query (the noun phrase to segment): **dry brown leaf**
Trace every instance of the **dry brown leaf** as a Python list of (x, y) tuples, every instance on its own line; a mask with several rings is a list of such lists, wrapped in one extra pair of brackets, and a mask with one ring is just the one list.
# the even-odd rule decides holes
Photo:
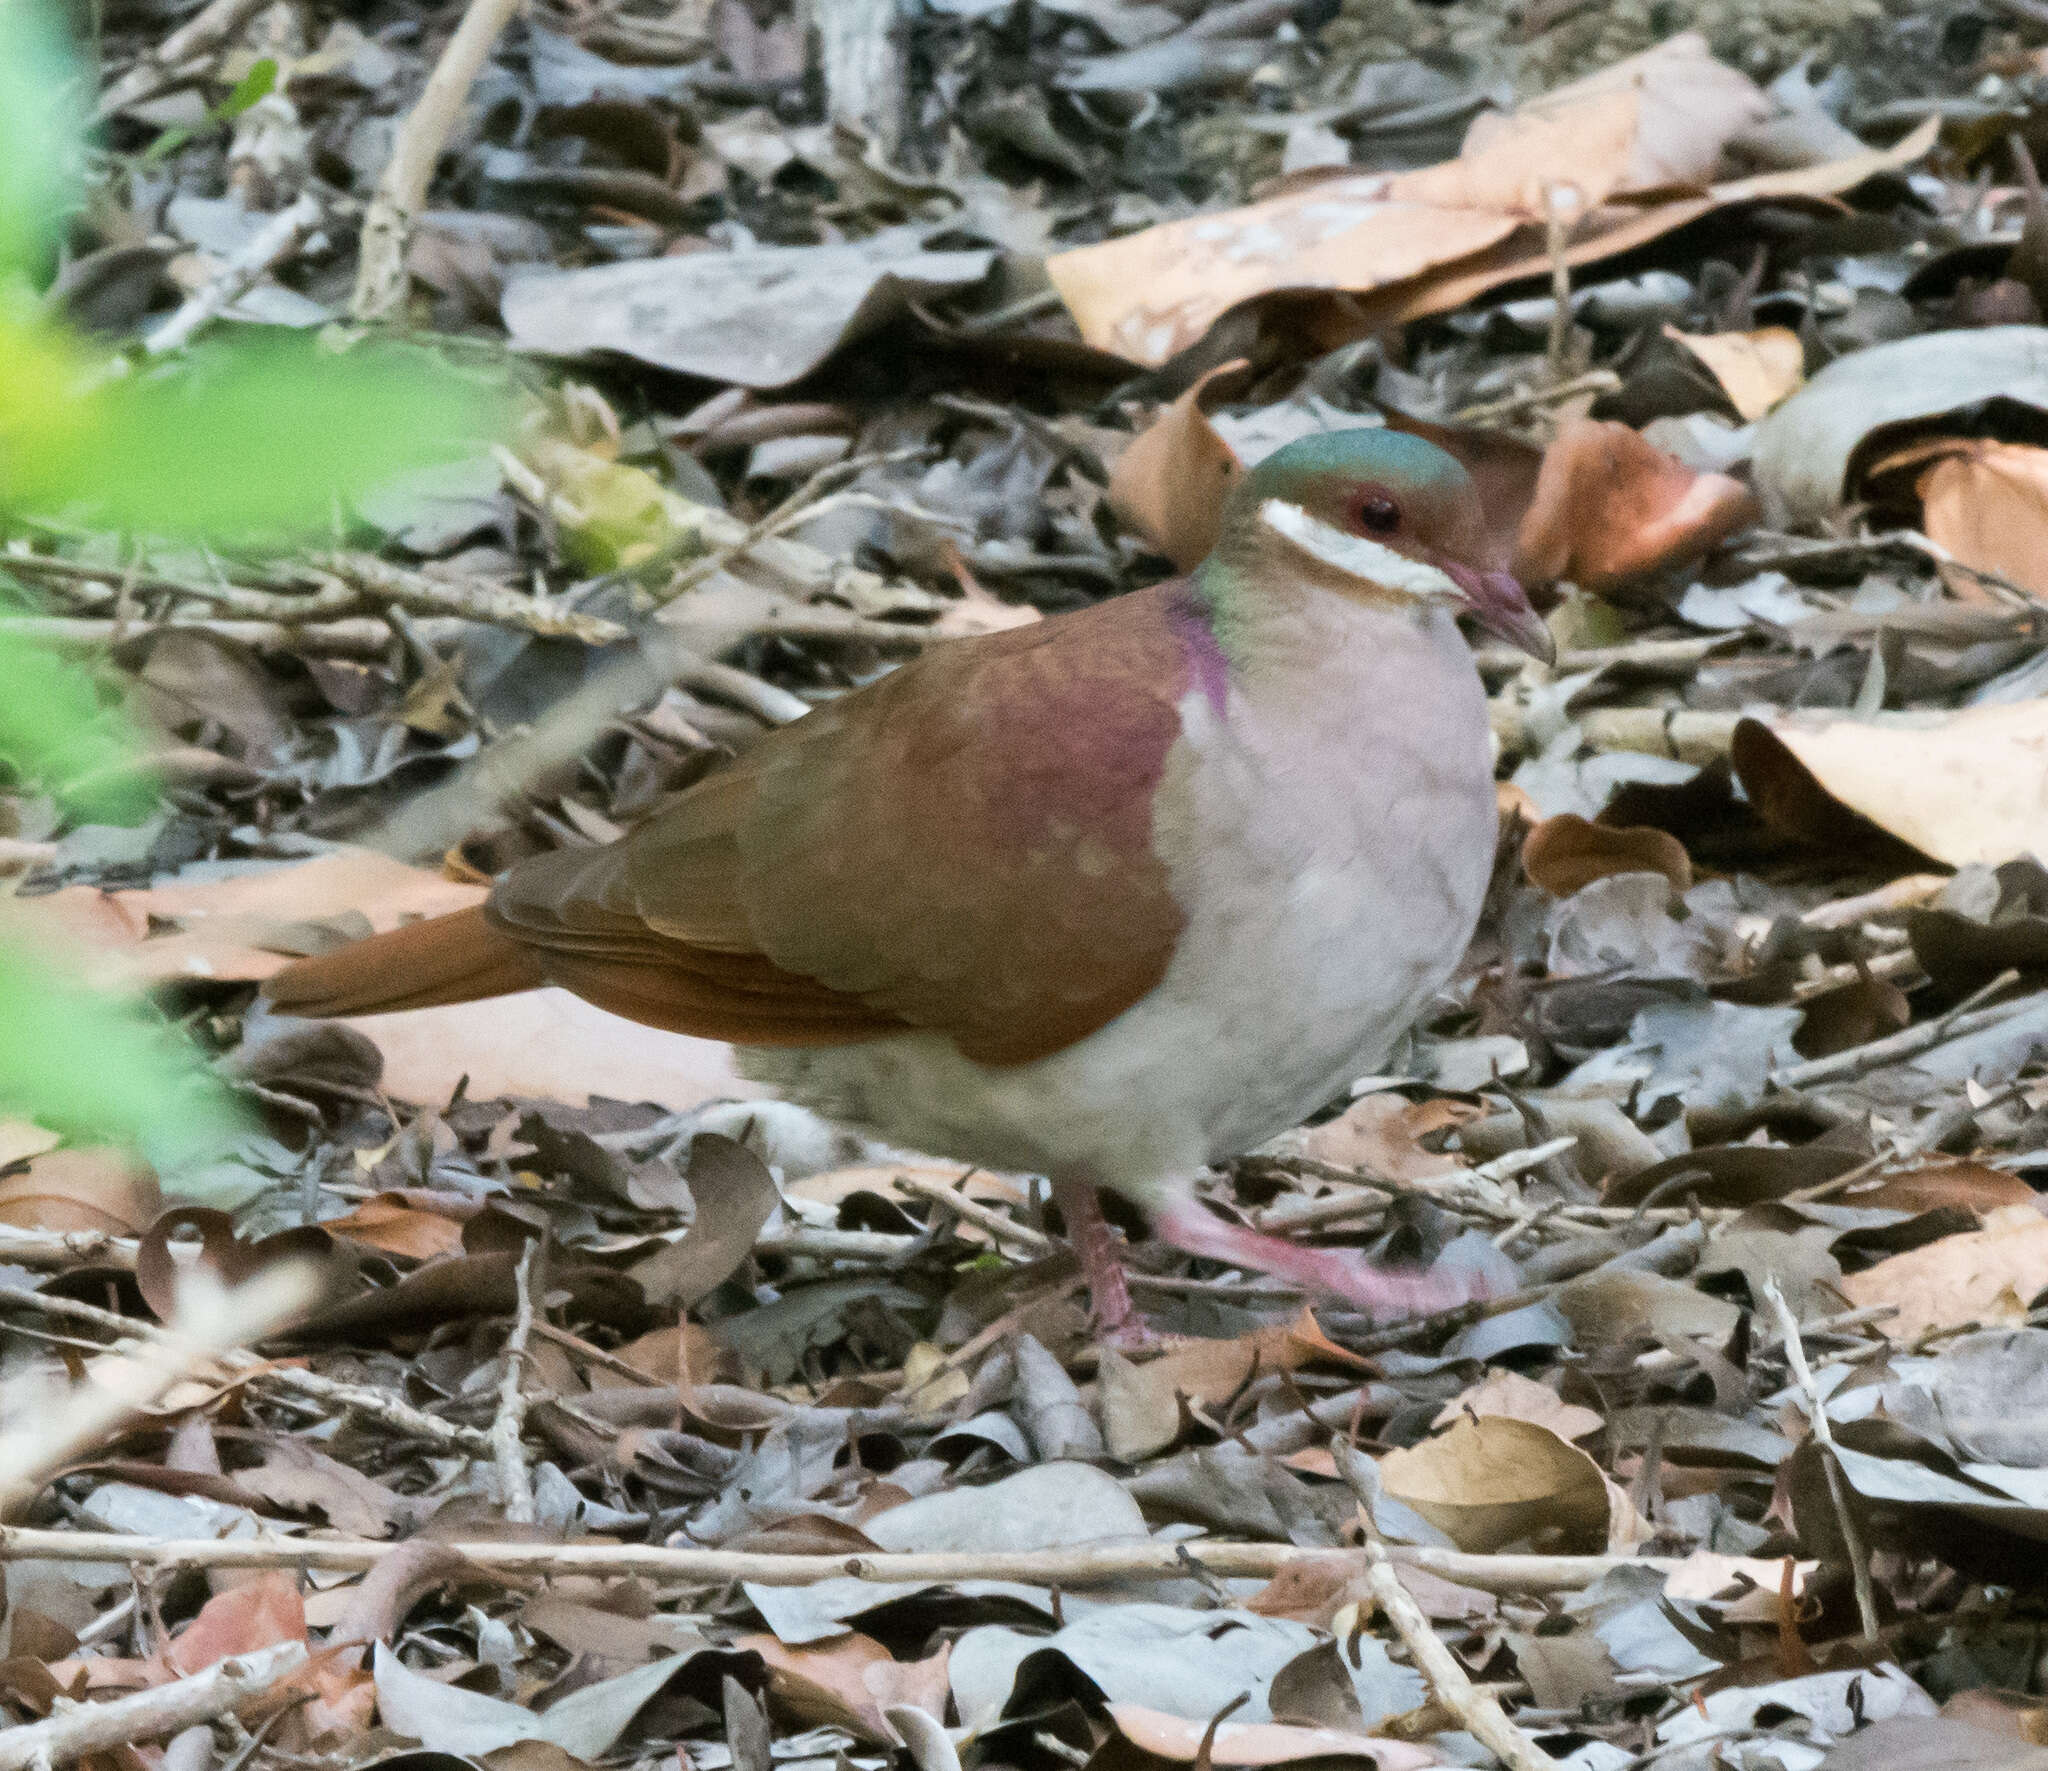
[(0, 1223), (23, 1229), (62, 1232), (97, 1232), (121, 1236), (139, 1235), (161, 1213), (162, 1203), (156, 1175), (129, 1153), (98, 1146), (49, 1150), (30, 1158), (18, 1172), (0, 1173)]
[(1391, 1181), (1420, 1182), (1462, 1171), (1455, 1158), (1425, 1149), (1422, 1139), (1477, 1117), (1481, 1110), (1466, 1103), (1443, 1100), (1412, 1102), (1393, 1092), (1366, 1094), (1332, 1119), (1289, 1138), (1289, 1145), (1314, 1160)]
[(692, 1389), (718, 1380), (726, 1351), (702, 1325), (686, 1321), (676, 1326), (657, 1329), (615, 1350), (615, 1357), (657, 1382)]
[[(1328, 1728), (1313, 1728), (1273, 1722), (1241, 1723), (1226, 1721), (1215, 1724), (1207, 1756), (1215, 1766), (1257, 1767), (1320, 1759), (1366, 1760), (1380, 1771), (1416, 1771), (1442, 1762), (1433, 1750), (1415, 1744)], [(1144, 1751), (1175, 1763), (1195, 1763), (1211, 1724), (1120, 1701), (1107, 1706), (1110, 1717), (1123, 1737)]]
[(384, 1091), (398, 1101), (444, 1106), (466, 1078), (469, 1099), (523, 1098), (586, 1106), (593, 1095), (655, 1104), (680, 1113), (722, 1098), (763, 1098), (773, 1092), (739, 1074), (730, 1045), (666, 1032), (610, 1015), (563, 990), (547, 989), (484, 1001), (349, 1019), (343, 1022), (371, 1040), (384, 1055)]
[(871, 1745), (896, 1745), (900, 1738), (881, 1712), (889, 1706), (906, 1703), (943, 1716), (950, 1693), (947, 1674), (948, 1650), (916, 1662), (897, 1662), (879, 1642), (857, 1633), (848, 1633), (820, 1646), (792, 1647), (767, 1634), (742, 1637), (732, 1646), (760, 1654), (769, 1667), (769, 1701), (802, 1726), (843, 1726)]
[(1318, 1364), (1356, 1372), (1370, 1369), (1369, 1362), (1328, 1340), (1309, 1308), (1291, 1322), (1264, 1328), (1233, 1338), (1193, 1340), (1139, 1366), (1106, 1349), (1100, 1364), (1099, 1397), (1105, 1439), (1113, 1456), (1130, 1462), (1164, 1448), (1177, 1439), (1183, 1419), (1181, 1400), (1209, 1409), (1232, 1399), (1257, 1373), (1291, 1371)]
[(1896, 1310), (1878, 1324), (1893, 1341), (1910, 1341), (1930, 1331), (1978, 1322), (1990, 1326), (2022, 1323), (2033, 1299), (2048, 1288), (2048, 1221), (2031, 1205), (2004, 1208), (1989, 1215), (1982, 1230), (1953, 1235), (1887, 1259), (1842, 1281), (1842, 1293), (1856, 1309), (1888, 1304)]
[(1123, 452), (1112, 470), (1105, 498), (1113, 510), (1183, 571), (1191, 570), (1211, 551), (1218, 534), (1224, 497), (1244, 470), (1239, 458), (1206, 417), (1201, 401), (1239, 377), (1247, 365), (1241, 358), (1208, 371), (1169, 406)]
[(1693, 883), (1691, 863), (1682, 841), (1665, 831), (1647, 826), (1612, 827), (1567, 812), (1542, 821), (1524, 839), (1521, 860), (1530, 882), (1556, 897), (1566, 897), (1597, 880), (1619, 873), (1648, 872), (1663, 874), (1675, 892), (1684, 893)]
[(1389, 1452), (1379, 1462), (1387, 1492), (1415, 1509), (1466, 1550), (1488, 1553), (1525, 1540), (1546, 1549), (1600, 1551), (1609, 1542), (1610, 1508), (1606, 1482), (1594, 1460), (1545, 1427), (1499, 1414), (1475, 1420), (1467, 1418), (1416, 1446)]
[(1506, 1369), (1493, 1369), (1484, 1378), (1444, 1404), (1432, 1424), (1439, 1429), (1465, 1417), (1507, 1417), (1542, 1426), (1567, 1442), (1583, 1438), (1605, 1425), (1602, 1417), (1593, 1410), (1564, 1402), (1550, 1387)]
[(1767, 113), (1768, 101), (1747, 79), (1713, 60), (1701, 38), (1689, 32), (1514, 112), (1477, 121), (1456, 159), (1410, 173), (1349, 175), (1320, 180), (1241, 208), (1190, 218), (1054, 256), (1046, 268), (1089, 343), (1149, 365), (1161, 364), (1202, 337), (1222, 314), (1249, 298), (1285, 290), (1368, 292), (1410, 282), (1505, 242), (1526, 224), (1541, 221), (1552, 198), (1589, 217), (1587, 232), (1613, 225), (1608, 198), (1678, 184), (1700, 186), (1712, 177), (1726, 140)]
[[(1918, 482), (1924, 532), (1963, 565), (2000, 576), (2038, 598), (2048, 600), (2048, 448), (1984, 439), (1954, 439), (1940, 444), (1938, 457), (1921, 473)], [(1996, 593), (1966, 572), (1943, 571), (1949, 590), (1961, 600), (1996, 604)]]
[(344, 1217), (324, 1220), (322, 1227), (330, 1232), (402, 1257), (420, 1260), (458, 1253), (462, 1246), (462, 1223), (445, 1215), (417, 1208), (388, 1193), (364, 1201)]
[(1851, 1185), (1834, 1196), (1839, 1204), (1916, 1213), (1943, 1208), (1957, 1208), (1983, 1215), (2014, 1205), (2033, 1208), (2038, 1197), (2025, 1180), (2012, 1172), (1965, 1161), (1880, 1177)]
[(1708, 369), (1745, 422), (1757, 420), (1799, 388), (1804, 379), (1804, 348), (1796, 332), (1778, 325), (1750, 331), (1692, 335), (1666, 324), (1664, 334), (1687, 350)]
[(1749, 489), (1726, 475), (1695, 472), (1620, 422), (1577, 419), (1566, 422), (1546, 452), (1533, 497), (1518, 532), (1515, 571), (1526, 585), (1568, 580), (1590, 591), (1603, 592), (1668, 569), (1697, 556), (1753, 520), (1757, 504)]
[(342, 932), (304, 926), (343, 916), (367, 919), (368, 928), (382, 933), (411, 918), (438, 915), (479, 903), (486, 892), (363, 848), (202, 883), (110, 892), (72, 886), (40, 898), (14, 901), (9, 910), (35, 929), (75, 943), (97, 956), (87, 969), (97, 983), (133, 986), (184, 976), (233, 981), (260, 981), (314, 946), (338, 944)]
[(1770, 723), (1744, 719), (1735, 731), (1731, 756), (1746, 793), (1765, 822), (1785, 834), (1834, 846), (1854, 838), (1849, 827), (1860, 819), (1939, 862), (1957, 867), (1979, 862), (1994, 865), (2028, 854), (2048, 858), (2048, 701), (2034, 700), (1877, 722), (1789, 715)]

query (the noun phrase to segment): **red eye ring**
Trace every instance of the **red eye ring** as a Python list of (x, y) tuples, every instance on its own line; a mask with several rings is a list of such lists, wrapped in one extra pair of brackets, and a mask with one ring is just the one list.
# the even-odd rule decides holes
[(1384, 493), (1371, 493), (1362, 498), (1357, 511), (1357, 521), (1360, 528), (1373, 533), (1390, 534), (1399, 528), (1402, 514), (1398, 502)]

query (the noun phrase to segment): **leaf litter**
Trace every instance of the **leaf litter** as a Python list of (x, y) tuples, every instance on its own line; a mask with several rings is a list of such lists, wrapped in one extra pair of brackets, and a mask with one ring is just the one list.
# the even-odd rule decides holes
[[(19, 1436), (64, 1385), (122, 1391), (206, 1288), (311, 1261), (319, 1296), (258, 1354), (221, 1354), (39, 1476), (7, 1517), (0, 1753), (115, 1697), (142, 1705), (123, 1740), (57, 1753), (143, 1767), (915, 1766), (919, 1769), (1483, 1763), (1495, 1712), (1538, 1765), (2032, 1767), (2044, 1761), (2037, 1546), (2048, 1537), (2047, 1288), (2048, 835), (2043, 835), (2048, 229), (2033, 159), (2048, 93), (2048, 20), (2028, 6), (1455, 7), (935, 0), (919, 12), (692, 0), (676, 7), (539, 5), (481, 63), (403, 255), (405, 317), (444, 352), (519, 362), (531, 414), (503, 449), (358, 501), (323, 551), (199, 550), (65, 523), (14, 530), (0, 578), (20, 629), (87, 660), (145, 737), (153, 779), (110, 796), (99, 752), (71, 780), (0, 787), (0, 871), (13, 924), (193, 1028), (248, 1111), (235, 1148), (197, 1166), (0, 1124), (0, 1405)], [(315, 1027), (262, 1012), (252, 986), (293, 957), (475, 900), (511, 861), (612, 835), (776, 726), (924, 648), (1129, 589), (1201, 557), (1227, 480), (1294, 436), (1382, 421), (1435, 437), (1480, 481), (1497, 558), (1547, 594), (1554, 670), (1484, 644), (1506, 831), (1492, 906), (1460, 975), (1385, 1073), (1209, 1184), (1263, 1229), (1412, 1256), (1467, 1238), (1516, 1275), (1499, 1307), (1389, 1328), (1138, 1242), (1133, 1281), (1165, 1344), (1152, 1358), (1094, 1348), (1043, 1185), (878, 1147), (757, 1090), (719, 1047), (613, 1021), (556, 994)], [(455, 18), (223, 0), (109, 13), (101, 43), (107, 152), (50, 298), (106, 338), (138, 337), (222, 279), (223, 328), (345, 323), (358, 287), (356, 225)], [(246, 273), (236, 257), (308, 193), (331, 220)], [(256, 1695), (175, 1705), (266, 1654), (287, 1670)], [(1373, 1584), (1384, 1551), (1413, 1618)]]

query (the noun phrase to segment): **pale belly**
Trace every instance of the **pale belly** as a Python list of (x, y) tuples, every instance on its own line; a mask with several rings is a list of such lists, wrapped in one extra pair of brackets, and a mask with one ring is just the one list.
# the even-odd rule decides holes
[[(1271, 713), (1233, 703), (1221, 721), (1198, 693), (1190, 696), (1155, 839), (1189, 919), (1162, 984), (1138, 1004), (1070, 1048), (1026, 1065), (996, 1069), (968, 1061), (943, 1037), (919, 1034), (824, 1050), (747, 1053), (744, 1068), (821, 1111), (912, 1148), (1010, 1170), (1094, 1178), (1140, 1199), (1298, 1123), (1379, 1062), (1454, 968), (1469, 938), (1490, 873), (1496, 822), (1481, 691), (1469, 664), (1455, 657), (1451, 693), (1398, 729), (1344, 703), (1341, 748), (1327, 731), (1304, 732), (1298, 706)], [(1443, 635), (1417, 634), (1432, 650), (1412, 662), (1441, 670)]]

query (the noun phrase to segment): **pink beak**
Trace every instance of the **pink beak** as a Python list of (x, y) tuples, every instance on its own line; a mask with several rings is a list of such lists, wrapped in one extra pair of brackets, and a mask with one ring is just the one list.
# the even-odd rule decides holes
[(1504, 570), (1481, 571), (1461, 564), (1442, 562), (1443, 569), (1463, 591), (1479, 625), (1546, 664), (1555, 662), (1555, 645), (1550, 631), (1519, 582)]

